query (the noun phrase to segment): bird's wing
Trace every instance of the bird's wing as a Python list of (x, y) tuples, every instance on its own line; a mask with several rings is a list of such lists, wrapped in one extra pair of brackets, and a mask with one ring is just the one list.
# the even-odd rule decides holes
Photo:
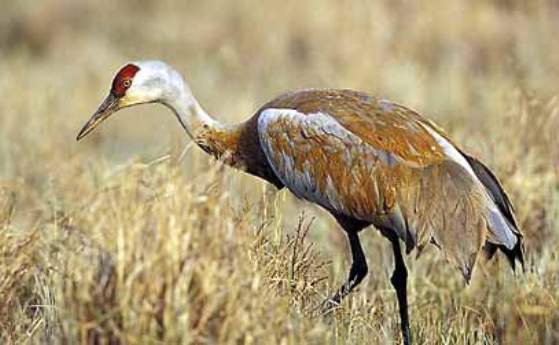
[[(441, 133), (413, 111), (388, 102), (378, 101), (378, 108), (364, 112), (354, 102), (330, 103), (320, 109), (289, 100), (282, 103), (295, 108), (264, 108), (259, 112), (258, 127), (260, 143), (271, 167), (280, 180), (298, 197), (317, 203), (335, 214), (341, 214), (372, 223), (381, 228), (394, 230), (405, 241), (409, 249), (430, 241), (437, 243), (452, 261), (456, 262), (468, 280), (474, 262), (483, 243), (487, 240), (513, 248), (516, 239), (498, 210), (464, 158)], [(344, 112), (337, 110), (344, 103), (348, 110)]]

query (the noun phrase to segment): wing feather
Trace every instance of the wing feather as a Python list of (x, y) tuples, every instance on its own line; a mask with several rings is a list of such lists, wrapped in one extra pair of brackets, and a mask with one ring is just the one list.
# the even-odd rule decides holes
[(394, 231), (405, 242), (408, 251), (418, 244), (421, 248), (427, 242), (435, 242), (442, 248), (446, 256), (458, 266), (468, 281), (477, 257), (486, 239), (510, 249), (516, 245), (517, 239), (499, 208), (478, 178), (469, 162), (439, 130), (414, 112), (402, 106), (351, 91), (308, 91), (281, 97), (265, 106), (259, 113), (258, 128), (260, 143), (272, 169), (283, 184), (299, 197), (319, 204), (334, 214), (343, 215), (374, 224), (378, 229)]

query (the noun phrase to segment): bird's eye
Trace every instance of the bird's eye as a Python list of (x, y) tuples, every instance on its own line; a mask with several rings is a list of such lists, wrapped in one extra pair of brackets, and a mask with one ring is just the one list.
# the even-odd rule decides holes
[(131, 86), (131, 81), (128, 79), (127, 79), (123, 81), (123, 85), (126, 89), (127, 88)]

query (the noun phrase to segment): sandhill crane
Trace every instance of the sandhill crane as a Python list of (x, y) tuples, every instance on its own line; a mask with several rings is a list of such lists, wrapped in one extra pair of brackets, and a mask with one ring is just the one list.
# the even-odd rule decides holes
[(366, 276), (368, 268), (358, 233), (371, 224), (392, 243), (395, 266), (391, 282), (396, 291), (401, 324), (402, 337), (405, 344), (411, 344), (406, 286), (407, 271), (401, 251), (401, 240), (408, 254), (414, 248), (420, 250), (426, 243), (433, 243), (443, 251), (448, 261), (457, 267), (468, 283), (479, 254), (484, 253), (490, 259), (499, 248), (505, 254), (513, 268), (517, 259), (523, 265), (523, 237), (515, 219), (513, 207), (497, 178), (483, 163), (462, 151), (441, 129), (409, 108), (356, 91), (331, 89), (298, 91), (285, 94), (267, 103), (246, 121), (235, 125), (223, 125), (208, 115), (196, 100), (179, 72), (161, 61), (142, 61), (130, 63), (121, 68), (114, 78), (109, 95), (79, 133), (76, 140), (81, 139), (117, 110), (144, 103), (162, 103), (171, 109), (186, 132), (204, 151), (232, 166), (268, 181), (279, 189), (286, 187), (299, 198), (318, 204), (331, 213), (347, 235), (353, 261), (347, 280), (327, 302), (327, 306), (339, 304)]

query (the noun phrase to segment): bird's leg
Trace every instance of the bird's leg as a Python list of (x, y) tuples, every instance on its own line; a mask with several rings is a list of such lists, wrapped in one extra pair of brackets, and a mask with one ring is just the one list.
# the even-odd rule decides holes
[(399, 311), (401, 323), (401, 328), (403, 340), (405, 345), (411, 345), (411, 337), (409, 327), (408, 305), (407, 300), (407, 270), (401, 251), (399, 240), (398, 238), (391, 238), (392, 248), (393, 246), (395, 268), (391, 278), (391, 282), (396, 291), (399, 307)]
[(339, 304), (343, 298), (347, 296), (363, 279), (367, 274), (368, 269), (366, 259), (364, 255), (357, 231), (347, 231), (348, 238), (352, 255), (352, 265), (350, 269), (349, 276), (347, 280), (334, 295), (326, 300), (322, 311), (326, 313), (328, 312)]

